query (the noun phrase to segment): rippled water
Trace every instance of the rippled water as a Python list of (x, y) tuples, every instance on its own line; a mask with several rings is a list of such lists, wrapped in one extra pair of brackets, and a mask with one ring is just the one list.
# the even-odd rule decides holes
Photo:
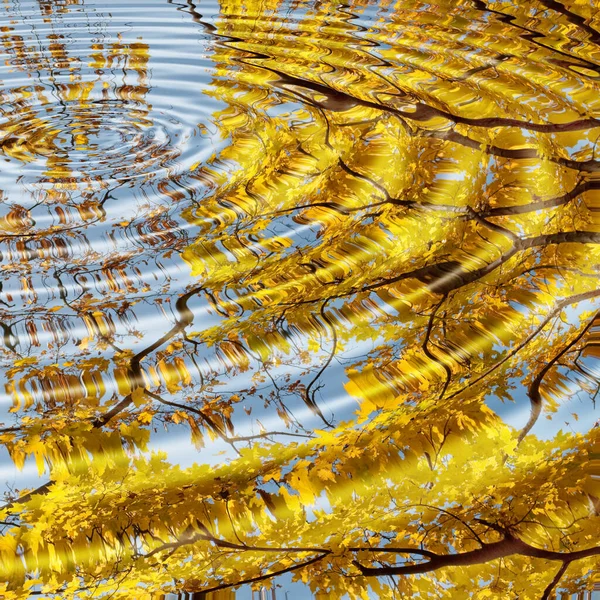
[[(239, 598), (275, 579), (278, 598), (548, 598), (554, 590), (576, 593), (594, 584), (600, 493), (593, 477), (598, 442), (598, 276), (600, 261), (600, 7), (590, 1), (466, 2), (202, 2), (163, 0), (5, 0), (0, 7), (0, 325), (2, 338), (1, 467), (7, 504), (1, 509), (0, 566), (3, 598), (52, 597), (158, 598), (158, 593), (214, 592), (216, 598), (240, 585)], [(431, 556), (477, 552), (478, 544), (499, 553), (443, 563)], [(502, 553), (503, 543), (517, 539), (539, 550)], [(538, 553), (583, 550), (589, 554), (567, 558)]]

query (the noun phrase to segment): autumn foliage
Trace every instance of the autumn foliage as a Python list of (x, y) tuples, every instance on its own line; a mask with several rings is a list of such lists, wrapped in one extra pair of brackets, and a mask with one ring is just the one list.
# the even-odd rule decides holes
[[(158, 14), (171, 25), (180, 62), (203, 73), (202, 85), (182, 71), (190, 91), (180, 110), (194, 125), (185, 143), (209, 148), (204, 156), (190, 156), (170, 112), (168, 63), (151, 26), (137, 28), (118, 12), (81, 20), (91, 9), (86, 1), (46, 2), (30, 2), (45, 49), (35, 46), (18, 2), (4, 3), (0, 39), (16, 84), (3, 97), (0, 158), (19, 172), (2, 191), (0, 320), (6, 411), (0, 441), (16, 467), (37, 466), (40, 487), (9, 490), (0, 513), (0, 597), (9, 600), (43, 597), (154, 600), (167, 593), (206, 592), (276, 585), (283, 573), (307, 584), (317, 598), (456, 598), (537, 600), (592, 589), (600, 555), (600, 429), (590, 419), (599, 389), (600, 305), (600, 157), (600, 13), (594, 0), (506, 2), (295, 2), (222, 0), (214, 17), (192, 2), (164, 3)], [(175, 439), (183, 433), (193, 443), (194, 465), (182, 467), (158, 449), (158, 439)], [(507, 418), (513, 409), (522, 416), (519, 426)], [(74, 23), (81, 40), (63, 34)], [(114, 153), (102, 147), (114, 134)]]

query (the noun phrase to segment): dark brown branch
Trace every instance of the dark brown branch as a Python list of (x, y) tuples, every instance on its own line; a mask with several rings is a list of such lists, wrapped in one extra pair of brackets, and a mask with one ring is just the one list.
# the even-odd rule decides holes
[[(493, 145), (485, 145), (467, 136), (454, 131), (434, 131), (422, 130), (419, 134), (423, 137), (429, 137), (446, 141), (450, 141), (475, 150), (480, 150), (497, 157), (514, 160), (537, 159), (542, 159), (542, 157), (535, 148), (503, 148)], [(597, 172), (600, 168), (600, 161), (592, 159), (585, 161), (579, 161), (558, 156), (549, 156), (543, 158), (560, 165), (581, 172)]]
[[(194, 320), (193, 312), (188, 308), (187, 304), (191, 297), (202, 290), (204, 286), (197, 286), (187, 292), (177, 300), (175, 307), (180, 317), (173, 327), (166, 333), (157, 340), (133, 356), (130, 361), (130, 383), (132, 388), (144, 387), (144, 381), (141, 370), (141, 361), (152, 352), (180, 333), (182, 333)], [(131, 394), (128, 394), (116, 405), (101, 417), (97, 419), (92, 423), (95, 428), (101, 428), (108, 423), (117, 415), (130, 405), (133, 401)]]
[(509, 216), (526, 214), (532, 212), (563, 206), (587, 191), (596, 190), (600, 190), (600, 181), (585, 181), (577, 184), (573, 189), (559, 196), (546, 200), (539, 200), (522, 205), (491, 208), (478, 213), (483, 217)]
[(445, 393), (447, 388), (452, 378), (452, 371), (448, 364), (433, 354), (429, 348), (429, 343), (433, 327), (434, 321), (438, 311), (446, 299), (446, 295), (445, 294), (434, 308), (430, 316), (424, 340), (422, 345), (423, 351), (428, 358), (444, 369), (446, 376), (444, 385), (439, 395), (441, 398)]
[(201, 541), (205, 541), (213, 543), (217, 548), (235, 551), (254, 552), (277, 553), (298, 553), (315, 552), (328, 553), (326, 549), (311, 547), (274, 547), (252, 546), (241, 543), (235, 543), (216, 538), (208, 533), (197, 534), (185, 537), (179, 541), (163, 544), (144, 555), (145, 558), (149, 558), (158, 553), (171, 549), (175, 549)]
[(240, 580), (236, 582), (223, 584), (207, 588), (201, 588), (194, 591), (208, 593), (239, 586), (263, 581), (307, 567), (320, 561), (331, 553), (327, 551), (313, 558), (301, 563), (296, 564), (270, 573)]
[[(465, 124), (474, 127), (492, 128), (499, 127), (517, 127), (522, 129), (547, 133), (556, 133), (587, 130), (591, 128), (600, 127), (600, 121), (594, 118), (580, 119), (567, 123), (533, 123), (512, 118), (496, 117), (472, 118), (464, 117), (447, 112), (439, 108), (422, 103), (414, 103), (413, 98), (406, 97), (416, 108), (411, 112), (405, 112), (390, 106), (355, 97), (345, 92), (326, 85), (305, 79), (296, 77), (277, 69), (260, 64), (260, 68), (272, 72), (278, 76), (278, 80), (273, 82), (274, 85), (303, 98), (306, 102), (334, 112), (340, 111), (345, 112), (357, 106), (363, 106), (394, 114), (404, 120), (427, 121), (437, 116), (445, 118), (456, 123)], [(313, 91), (326, 98), (321, 101), (316, 101), (297, 92), (294, 88), (301, 88)], [(256, 67), (256, 63), (251, 64)]]
[(589, 41), (599, 45), (600, 41), (600, 33), (590, 26), (587, 20), (582, 16), (570, 10), (563, 4), (555, 0), (540, 0), (542, 4), (551, 10), (553, 10), (565, 16), (567, 20), (577, 26), (577, 28), (586, 32), (589, 36)]
[(16, 505), (24, 503), (36, 495), (42, 495), (48, 493), (50, 486), (55, 482), (51, 481), (48, 481), (37, 488), (26, 493), (21, 496), (13, 501), (3, 505), (0, 509), (10, 509)]
[(560, 301), (544, 318), (535, 330), (509, 352), (501, 360), (497, 362), (477, 377), (471, 380), (461, 389), (448, 396), (449, 399), (454, 397), (483, 380), (491, 373), (519, 352), (527, 345), (539, 334), (552, 318), (556, 317), (565, 307), (600, 296), (600, 288), (568, 297)]
[(431, 559), (439, 557), (439, 555), (433, 552), (425, 550), (405, 547), (394, 547), (389, 546), (385, 547), (351, 547), (347, 549), (352, 552), (364, 552), (383, 553), (406, 554), (414, 554), (423, 556)]
[(530, 416), (528, 421), (518, 436), (517, 444), (518, 446), (534, 426), (538, 419), (541, 413), (543, 403), (540, 391), (541, 385), (547, 374), (564, 355), (585, 336), (594, 323), (598, 315), (596, 315), (571, 342), (566, 345), (549, 361), (545, 365), (536, 376), (529, 387), (528, 394), (530, 400), (531, 408)]
[(533, 212), (556, 208), (567, 204), (587, 191), (600, 190), (600, 182), (595, 180), (589, 181), (581, 181), (570, 190), (559, 196), (545, 200), (537, 200), (522, 205), (493, 207), (480, 211), (476, 211), (468, 206), (459, 206), (448, 204), (441, 204), (396, 198), (391, 196), (385, 187), (370, 177), (361, 173), (350, 167), (339, 157), (338, 163), (346, 173), (369, 183), (383, 195), (384, 199), (380, 201), (354, 207), (347, 207), (332, 201), (326, 201), (297, 205), (268, 214), (280, 214), (313, 208), (328, 208), (344, 215), (348, 215), (354, 212), (376, 208), (386, 204), (390, 204), (414, 210), (457, 213), (465, 220), (475, 219), (492, 228), (496, 225), (485, 219), (503, 216), (513, 216), (527, 214)]
[[(342, 298), (360, 293), (369, 292), (408, 279), (416, 279), (426, 284), (433, 293), (446, 294), (476, 281), (490, 274), (505, 263), (519, 252), (533, 248), (566, 243), (600, 244), (600, 232), (574, 231), (546, 234), (514, 240), (511, 247), (490, 263), (474, 270), (467, 270), (459, 261), (453, 260), (436, 263), (381, 280), (375, 283), (359, 288), (353, 288), (345, 292), (328, 296), (327, 300)], [(313, 298), (294, 303), (295, 305), (316, 303), (324, 298)]]
[(476, 565), (511, 556), (516, 555), (553, 561), (570, 562), (588, 557), (600, 555), (600, 546), (572, 552), (564, 553), (535, 548), (507, 533), (501, 541), (485, 544), (482, 548), (462, 553), (447, 555), (438, 555), (423, 563), (394, 566), (374, 567), (367, 567), (354, 560), (353, 563), (364, 576), (410, 575), (428, 573), (446, 567), (455, 567)]
[(23, 428), (20, 426), (14, 426), (12, 427), (8, 427), (0, 429), (0, 434), (12, 433), (15, 432), (22, 431)]
[(318, 388), (311, 392), (312, 388), (330, 365), (337, 350), (337, 335), (335, 327), (325, 311), (325, 307), (328, 301), (327, 299), (321, 306), (321, 315), (323, 319), (329, 326), (332, 336), (332, 347), (324, 364), (312, 380), (307, 385), (304, 396), (304, 401), (314, 414), (318, 415), (328, 427), (333, 427), (332, 423), (327, 420), (320, 409), (315, 398), (315, 395)]
[(551, 595), (556, 586), (566, 571), (570, 563), (569, 561), (564, 561), (560, 568), (552, 580), (545, 589), (540, 599), (541, 600), (550, 600)]

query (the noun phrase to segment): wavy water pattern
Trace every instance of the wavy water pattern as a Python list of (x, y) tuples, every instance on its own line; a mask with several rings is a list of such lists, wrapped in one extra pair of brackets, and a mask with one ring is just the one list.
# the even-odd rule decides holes
[(2, 362), (0, 425), (5, 502), (0, 511), (0, 598), (164, 598), (168, 594), (223, 598), (269, 588), (296, 598), (550, 598), (593, 590), (600, 547), (599, 431), (596, 401), (599, 389), (600, 141), (600, 9), (595, 0), (422, 1), (187, 0), (5, 0), (0, 7), (0, 350)]

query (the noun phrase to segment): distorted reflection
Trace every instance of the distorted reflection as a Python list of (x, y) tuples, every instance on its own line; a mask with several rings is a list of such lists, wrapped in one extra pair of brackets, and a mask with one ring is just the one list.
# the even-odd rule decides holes
[(346, 4), (324, 1), (6, 0), (2, 3), (0, 87), (0, 317), (3, 390), (0, 435), (5, 502), (0, 511), (0, 594), (6, 600), (34, 597), (156, 600), (170, 594), (230, 599), (239, 586), (320, 598), (549, 598), (592, 590), (600, 552), (599, 429), (594, 406), (599, 389), (600, 157), (600, 18), (596, 0), (530, 0), (526, 3), (360, 0)]

